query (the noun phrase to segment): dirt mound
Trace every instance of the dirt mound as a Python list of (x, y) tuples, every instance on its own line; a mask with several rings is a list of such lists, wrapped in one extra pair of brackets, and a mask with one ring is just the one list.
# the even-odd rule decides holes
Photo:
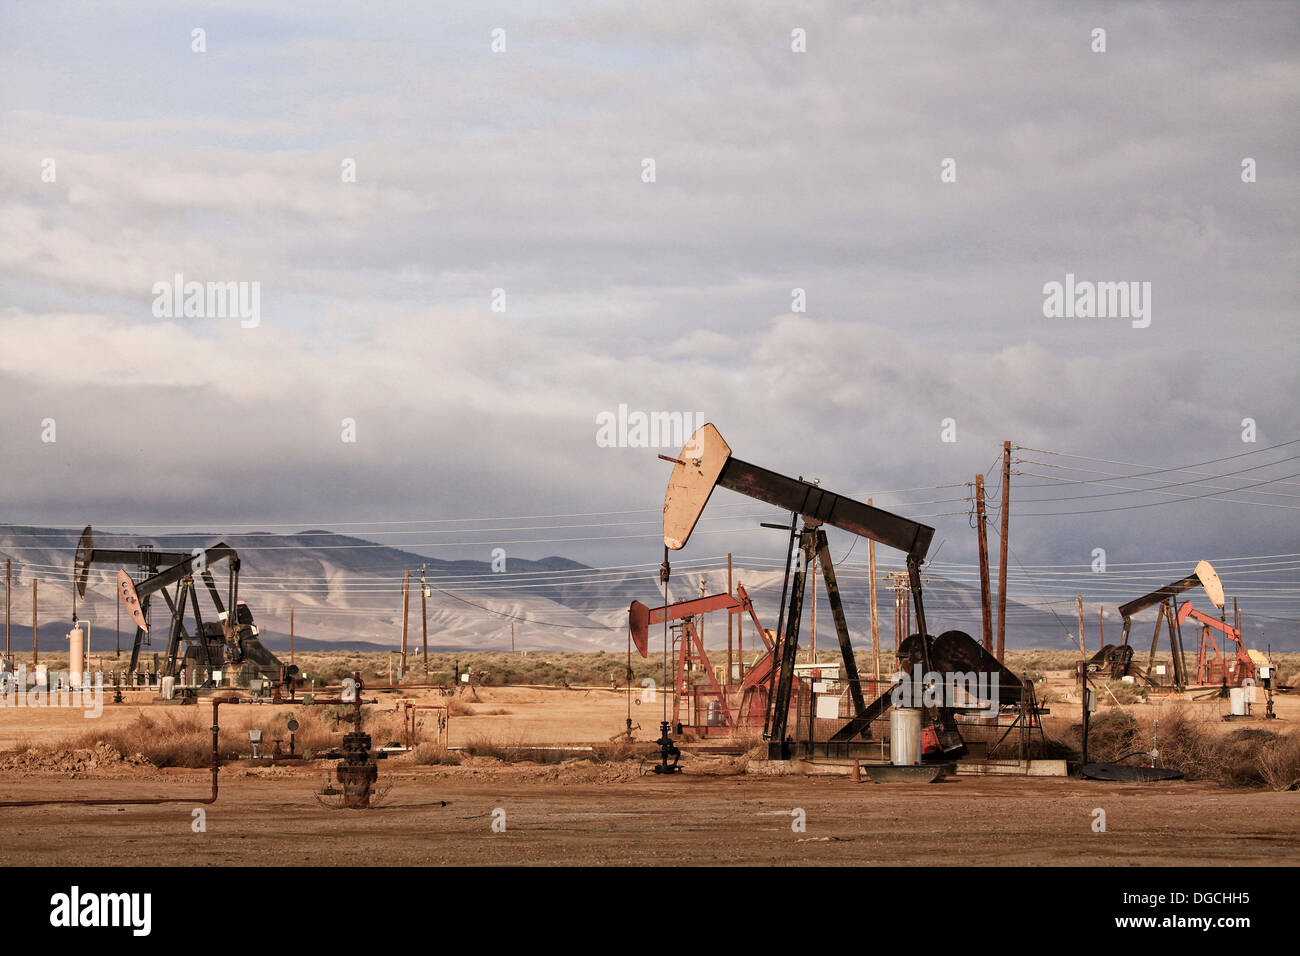
[(21, 776), (40, 773), (62, 773), (71, 777), (86, 776), (110, 776), (133, 775), (157, 769), (143, 754), (125, 755), (106, 743), (100, 742), (91, 748), (66, 749), (31, 748), (0, 757), (0, 772), (17, 774)]

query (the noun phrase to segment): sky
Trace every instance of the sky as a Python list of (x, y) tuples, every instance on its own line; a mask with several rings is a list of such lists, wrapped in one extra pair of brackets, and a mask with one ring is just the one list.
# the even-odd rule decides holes
[[(1017, 563), (1088, 567), (1099, 547), (1117, 564), (1300, 553), (1300, 425), (1297, 421), (1297, 231), (1300, 8), (1288, 3), (1014, 4), (693, 4), (116, 4), (0, 4), (0, 434), (3, 522), (132, 530), (339, 529), (441, 558), (562, 555), (593, 565), (657, 562), (667, 447), (602, 447), (596, 422), (616, 410), (686, 412), (716, 424), (737, 457), (877, 504), (937, 527), (934, 546), (948, 562), (975, 560), (967, 483), (986, 471), (995, 509), (1002, 441), (1015, 443), (1010, 538)], [(756, 527), (772, 510), (719, 491), (686, 554), (781, 557), (781, 535)], [(1148, 317), (1047, 317), (1044, 286), (1067, 278), (1149, 288)], [(258, 284), (258, 317), (158, 315), (156, 284), (185, 281)]]

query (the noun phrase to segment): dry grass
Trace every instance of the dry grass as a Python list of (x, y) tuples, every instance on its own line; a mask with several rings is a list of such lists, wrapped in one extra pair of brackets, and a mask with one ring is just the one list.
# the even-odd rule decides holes
[(1256, 727), (1234, 729), (1225, 734), (1216, 732), (1218, 721), (1189, 707), (1174, 705), (1160, 718), (1159, 743), (1163, 765), (1181, 770), (1188, 779), (1212, 781), (1226, 786), (1243, 788), (1264, 787), (1285, 791), (1300, 781), (1300, 732), (1294, 730), (1284, 733)]
[[(173, 708), (140, 714), (131, 722), (118, 727), (93, 730), (48, 747), (86, 748), (102, 741), (125, 755), (141, 754), (158, 767), (204, 768), (211, 765), (211, 712), (201, 705), (195, 708)], [(300, 706), (293, 708), (222, 709), (220, 717), (219, 751), (223, 760), (229, 760), (250, 752), (248, 730), (262, 730), (261, 754), (271, 754), (277, 736), (281, 741), (281, 749), (287, 753), (289, 744), (288, 718), (296, 718), (300, 726), (295, 735), (296, 752), (323, 751), (339, 745), (342, 734), (352, 729), (351, 723), (342, 721), (340, 708)], [(367, 708), (363, 713), (363, 727), (378, 747), (401, 739), (400, 718), (392, 714), (373, 714)]]
[(623, 738), (608, 743), (592, 745), (590, 750), (558, 748), (539, 749), (533, 744), (521, 738), (508, 738), (479, 736), (468, 740), (460, 750), (461, 754), (472, 757), (487, 757), (507, 763), (517, 763), (560, 764), (577, 760), (585, 760), (597, 763), (610, 763), (637, 760), (643, 756), (644, 746)]
[(1129, 705), (1146, 701), (1148, 697), (1148, 688), (1135, 682), (1127, 682), (1121, 679), (1106, 681), (1105, 688), (1108, 693), (1100, 695), (1103, 704), (1110, 704)]
[(448, 716), (470, 716), (474, 714), (474, 710), (471, 704), (464, 700), (457, 698), (452, 698), (446, 704)]
[(420, 766), (443, 765), (457, 765), (462, 761), (462, 754), (458, 751), (451, 751), (444, 747), (430, 743), (419, 744), (411, 753), (411, 762)]
[(1293, 731), (1278, 741), (1275, 746), (1262, 748), (1256, 757), (1261, 778), (1266, 786), (1275, 791), (1280, 791), (1300, 789), (1300, 733)]

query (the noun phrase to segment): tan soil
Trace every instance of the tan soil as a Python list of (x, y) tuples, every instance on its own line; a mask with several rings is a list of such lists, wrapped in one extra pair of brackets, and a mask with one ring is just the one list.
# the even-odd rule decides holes
[[(1070, 779), (966, 778), (935, 785), (856, 785), (843, 778), (624, 775), (609, 780), (607, 767), (546, 768), (403, 767), (381, 766), (380, 785), (390, 787), (380, 808), (367, 811), (327, 810), (311, 794), (324, 783), (323, 765), (251, 774), (235, 766), (222, 772), (220, 799), (206, 810), (207, 832), (193, 833), (191, 806), (4, 808), (0, 815), (7, 835), (0, 856), (9, 865), (223, 864), (362, 865), (465, 864), (889, 864), (1292, 865), (1300, 860), (1300, 794), (1226, 790), (1183, 782), (1153, 786), (1118, 786)], [(84, 795), (128, 797), (206, 795), (207, 775), (201, 771), (164, 771), (162, 782), (127, 779), (87, 787), (56, 776), (5, 781), (7, 799)], [(806, 833), (791, 831), (791, 809), (806, 811)], [(1107, 833), (1092, 832), (1093, 810), (1107, 810)], [(506, 810), (507, 831), (491, 832), (494, 809)]]
[[(207, 771), (152, 768), (96, 751), (24, 757), (28, 744), (60, 750), (60, 742), (95, 728), (131, 722), (142, 709), (160, 710), (143, 695), (124, 705), (107, 704), (98, 721), (69, 710), (0, 709), (0, 748), (22, 746), (0, 766), (0, 799), (195, 797), (191, 805), (0, 808), (0, 863), (13, 865), (434, 864), (868, 864), (1293, 865), (1300, 861), (1300, 793), (1233, 790), (1186, 782), (1139, 786), (1054, 778), (960, 778), (935, 785), (855, 785), (847, 779), (742, 775), (743, 757), (687, 754), (681, 777), (657, 778), (639, 761), (605, 763), (576, 754), (564, 763), (511, 763), (475, 756), (458, 766), (415, 766), (404, 756), (380, 763), (381, 807), (368, 811), (330, 810), (314, 798), (334, 764), (229, 765), (221, 772), (219, 801), (206, 809), (207, 833), (193, 833), (191, 812), (208, 792)], [(486, 688), (474, 706), (508, 712), (451, 718), (451, 744), (486, 738), (502, 744), (593, 745), (623, 731), (627, 699), (606, 689)], [(1078, 721), (1065, 676), (1053, 675), (1047, 686), (1052, 725)], [(660, 712), (658, 704), (632, 708), (639, 741), (654, 739)], [(1300, 697), (1279, 697), (1277, 729), (1291, 729), (1300, 717)], [(241, 705), (222, 712), (223, 726), (251, 713), (277, 714), (289, 705)], [(1169, 703), (1159, 701), (1130, 708), (1143, 727)], [(377, 713), (391, 712), (403, 697), (381, 692)], [(807, 832), (791, 831), (791, 809), (807, 812)], [(493, 810), (507, 810), (507, 832), (492, 833)], [(1107, 811), (1107, 832), (1091, 831), (1095, 808)], [(1194, 703), (1216, 727), (1219, 702)], [(424, 703), (445, 700), (428, 693), (410, 695)]]

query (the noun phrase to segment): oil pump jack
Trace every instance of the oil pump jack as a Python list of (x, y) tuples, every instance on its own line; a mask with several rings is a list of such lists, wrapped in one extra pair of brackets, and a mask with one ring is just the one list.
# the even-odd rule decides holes
[[(819, 485), (783, 475), (733, 457), (730, 448), (711, 422), (694, 432), (677, 459), (660, 456), (673, 463), (664, 503), (663, 536), (666, 551), (684, 548), (715, 487), (723, 487), (791, 512), (790, 534), (798, 542), (800, 558), (787, 606), (784, 587), (781, 613), (785, 626), (778, 626), (779, 652), (771, 669), (765, 734), (771, 759), (789, 759), (799, 745), (789, 735), (789, 715), (807, 576), (812, 561), (819, 562), (835, 624), (854, 715), (824, 746), (826, 754), (851, 755), (856, 742), (869, 736), (871, 722), (891, 707), (892, 696), (888, 691), (869, 703), (864, 698), (824, 526), (839, 528), (904, 552), (918, 630), (899, 649), (927, 675), (940, 671), (953, 673), (972, 663), (980, 670), (997, 672), (1000, 702), (1020, 701), (1021, 682), (965, 633), (952, 630), (935, 639), (928, 634), (922, 591), (920, 570), (935, 529), (824, 489)], [(965, 749), (950, 706), (925, 707), (927, 713), (933, 711), (932, 728), (944, 755), (955, 755)], [(661, 577), (668, 573), (667, 559)]]
[[(765, 703), (761, 703), (762, 685), (773, 667), (774, 645), (761, 625), (749, 596), (743, 585), (738, 585), (736, 597), (726, 594), (710, 595), (652, 609), (638, 601), (633, 601), (629, 609), (629, 625), (634, 643), (643, 659), (648, 656), (649, 625), (680, 620), (682, 631), (675, 670), (673, 726), (681, 727), (680, 714), (683, 702), (694, 696), (695, 706), (691, 708), (691, 729), (707, 736), (713, 727), (722, 727), (731, 732), (752, 721), (755, 711), (765, 712)], [(745, 675), (737, 688), (718, 684), (701, 638), (692, 621), (695, 615), (723, 609), (739, 618), (747, 612), (767, 648)], [(703, 692), (689, 690), (688, 668), (693, 659), (701, 665), (711, 690)], [(699, 714), (699, 702), (705, 697), (711, 698), (705, 715)], [(711, 724), (708, 717), (712, 714), (721, 722)]]
[[(1175, 598), (1200, 584), (1215, 608), (1224, 609), (1224, 590), (1219, 576), (1209, 561), (1199, 561), (1191, 574), (1120, 606), (1118, 610), (1123, 621), (1120, 645), (1105, 645), (1087, 663), (1089, 672), (1102, 672), (1113, 678), (1133, 675), (1155, 685), (1150, 673), (1159, 641), (1161, 626), (1167, 623), (1173, 670), (1173, 686), (1181, 690), (1190, 684), (1180, 625), (1186, 615), (1179, 616), (1174, 607)], [(1146, 670), (1133, 664), (1134, 648), (1128, 645), (1133, 615), (1157, 605), (1159, 609)]]
[[(92, 527), (85, 527), (76, 551), (75, 588), (83, 598), (92, 565), (118, 565), (118, 597), (137, 627), (128, 672), (137, 673), (141, 648), (148, 638), (150, 598), (161, 593), (170, 613), (165, 664), (160, 676), (176, 678), (184, 666), (190, 684), (199, 688), (215, 686), (215, 672), (222, 672), (224, 684), (247, 688), (251, 680), (261, 678), (280, 685), (297, 677), (297, 666), (287, 667), (260, 641), (250, 608), (238, 598), (239, 559), (236, 551), (223, 543), (185, 553), (160, 551), (147, 546), (136, 550), (95, 548)], [(204, 621), (195, 578), (201, 578), (215, 610), (217, 621)], [(227, 600), (224, 604), (211, 569), (221, 561), (227, 562), (229, 579)], [(193, 635), (185, 629), (186, 608), (191, 609), (195, 627)], [(127, 573), (123, 565), (137, 565), (138, 580)], [(166, 590), (175, 584), (174, 594)]]

